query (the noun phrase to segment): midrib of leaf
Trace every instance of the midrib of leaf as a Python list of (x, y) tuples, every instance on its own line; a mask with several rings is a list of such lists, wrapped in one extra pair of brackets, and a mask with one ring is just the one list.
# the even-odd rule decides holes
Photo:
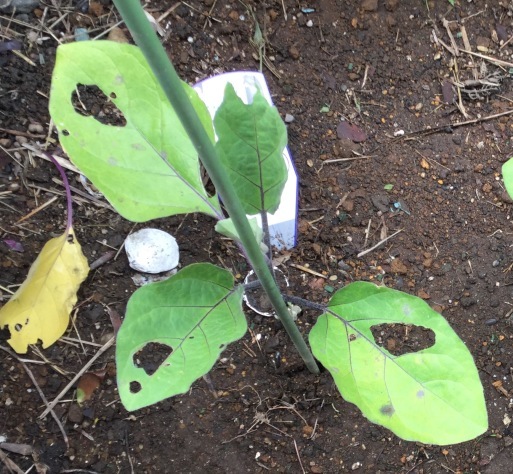
[(261, 157), (259, 146), (260, 141), (259, 138), (259, 131), (256, 117), (252, 114), (254, 132), (256, 145), (254, 146), (237, 133), (234, 128), (230, 126), (230, 130), (241, 142), (245, 143), (256, 153), (258, 160), (259, 183), (254, 182), (236, 169), (230, 167), (231, 170), (254, 186), (258, 188), (260, 193), (260, 209), (250, 203), (247, 204), (259, 212), (265, 209), (265, 194), (269, 191), (280, 185), (280, 183), (275, 184), (264, 191), (263, 174), (263, 163), (273, 154), (275, 150), (270, 151), (266, 157), (262, 158)]
[[(169, 356), (170, 358), (174, 354), (175, 350), (179, 350), (182, 354), (185, 362), (186, 360), (186, 355), (183, 353), (185, 352), (182, 346), (192, 333), (197, 330), (200, 330), (204, 337), (209, 352), (211, 355), (211, 350), (210, 345), (201, 325), (210, 314), (218, 307), (224, 302), (226, 302), (229, 297), (235, 293), (236, 288), (232, 288), (230, 292), (219, 300), (213, 305), (166, 305), (166, 307), (173, 308), (211, 308), (205, 314), (189, 331), (186, 335), (181, 338), (176, 338), (180, 341), (176, 348), (177, 349), (173, 348), (173, 353)], [(233, 319), (233, 312), (229, 304), (226, 305)], [(217, 285), (223, 288), (228, 289), (221, 285)]]
[(146, 136), (137, 126), (133, 125), (134, 129), (137, 130), (140, 135), (143, 139), (150, 147), (154, 152), (174, 174), (176, 178), (177, 178), (184, 183), (196, 194), (198, 198), (208, 205), (219, 219), (224, 217), (221, 211), (215, 208), (210, 201), (207, 196), (202, 195), (200, 191), (179, 173), (169, 160), (162, 156), (162, 154), (160, 153)]

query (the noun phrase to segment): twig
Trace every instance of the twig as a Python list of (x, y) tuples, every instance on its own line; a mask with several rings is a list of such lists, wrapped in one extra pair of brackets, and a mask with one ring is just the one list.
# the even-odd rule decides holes
[(461, 50), (461, 51), (473, 56), (475, 56), (493, 63), (497, 65), (501, 65), (507, 67), (513, 67), (513, 63), (494, 58), (492, 57), (466, 50)]
[(37, 207), (27, 214), (16, 221), (15, 224), (18, 224), (30, 218), (34, 215), (38, 213), (45, 208), (50, 205), (58, 199), (58, 196), (54, 196), (51, 198), (46, 202)]
[(12, 357), (18, 360), (22, 365), (24, 369), (34, 385), (40, 397), (44, 403), (47, 407), (47, 412), (51, 413), (52, 417), (56, 423), (60, 430), (63, 436), (64, 442), (69, 450), (69, 440), (62, 424), (50, 405), (44, 394), (38, 384), (32, 372), (24, 362), (13, 352), (9, 349), (0, 345), (0, 349), (7, 353)]
[(449, 26), (449, 21), (444, 18), (442, 22), (450, 39), (451, 44), (454, 51), (454, 56), (459, 56), (459, 49), (452, 33)]
[(326, 164), (341, 162), (352, 161), (362, 159), (366, 159), (373, 158), (377, 155), (363, 155), (359, 156), (353, 157), (326, 160), (322, 162)]
[(293, 441), (296, 452), (297, 457), (303, 474), (306, 474), (306, 471), (304, 470), (303, 463), (302, 463), (300, 455), (297, 444), (294, 438), (293, 437)]
[(282, 3), (282, 7), (284, 15), (284, 18), (286, 22), (287, 20), (287, 14), (285, 5), (284, 0), (282, 0), (281, 3)]
[(4, 453), (0, 448), (0, 461), (2, 461), (10, 472), (14, 472), (16, 474), (24, 474), (24, 471), (19, 468), (8, 456), (6, 453)]
[(312, 270), (307, 267), (297, 264), (295, 264), (291, 263), (290, 266), (291, 266), (305, 272), (322, 278), (327, 279), (327, 276)]
[(368, 222), (368, 225), (365, 232), (365, 238), (363, 246), (365, 247), (367, 244), (369, 236), (371, 223), (372, 222), (372, 218), (370, 218)]
[(216, 5), (217, 1), (218, 0), (214, 0), (214, 1), (207, 15), (206, 16), (205, 22), (203, 26), (203, 29), (204, 31), (208, 23), (211, 18), (213, 19), (211, 16)]
[(403, 231), (403, 229), (400, 229), (393, 234), (389, 236), (382, 240), (372, 247), (371, 248), (361, 252), (357, 255), (357, 258), (359, 258), (374, 250), (387, 241), (396, 235)]
[(75, 383), (103, 353), (109, 349), (113, 345), (115, 341), (115, 337), (113, 335), (98, 351), (85, 365), (66, 386), (56, 397), (48, 406), (39, 417), (39, 419), (43, 419), (57, 404), (61, 399)]
[(414, 149), (414, 151), (427, 161), (428, 161), (441, 167), (449, 171), (453, 171), (451, 169), (445, 166), (433, 159), (429, 158), (418, 151), (419, 150)]
[(513, 109), (507, 111), (475, 119), (462, 122), (449, 123), (432, 128), (427, 128), (420, 130), (412, 132), (407, 133), (399, 137), (389, 137), (393, 140), (409, 139), (413, 139), (412, 136), (417, 135), (423, 136), (428, 135), (442, 131), (463, 126), (475, 124), (490, 120), (501, 117), (506, 115), (513, 114)]
[[(16, 136), (22, 136), (28, 138), (45, 138), (45, 135), (34, 134), (29, 132), (25, 132), (11, 129), (0, 128), (0, 131), (9, 134)], [(14, 52), (16, 51), (11, 51)]]

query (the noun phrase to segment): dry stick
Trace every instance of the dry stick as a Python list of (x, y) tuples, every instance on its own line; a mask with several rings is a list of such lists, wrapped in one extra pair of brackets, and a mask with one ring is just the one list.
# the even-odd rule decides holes
[(64, 442), (69, 450), (69, 440), (62, 424), (50, 405), (44, 394), (38, 384), (32, 372), (24, 362), (13, 352), (9, 349), (0, 345), (0, 349), (6, 352), (21, 363), (24, 369), (34, 385), (40, 397), (44, 403), (47, 407), (47, 410), (52, 416), (59, 428), (63, 436)]
[(418, 151), (419, 150), (414, 149), (414, 151), (427, 161), (428, 161), (445, 169), (451, 172), (452, 172), (452, 170), (433, 159), (429, 158)]
[[(463, 24), (460, 29), (463, 42), (466, 50), (470, 51), (472, 49), (468, 37), (465, 26)], [(472, 57), (471, 59), (472, 67), (472, 72), (475, 80), (479, 79), (479, 74), (477, 66), (474, 61)]]
[(103, 353), (107, 350), (113, 345), (115, 341), (115, 337), (114, 336), (109, 339), (75, 376), (48, 406), (45, 410), (39, 417), (39, 419), (43, 419), (57, 404), (61, 399), (75, 383)]
[(376, 155), (363, 155), (355, 157), (342, 158), (327, 160), (323, 161), (325, 164), (342, 162), (351, 161), (362, 159), (367, 159), (376, 157)]
[(298, 264), (294, 264), (292, 263), (289, 265), (300, 270), (311, 274), (322, 278), (327, 279), (327, 276), (312, 270), (307, 267)]
[(48, 200), (48, 201), (34, 209), (29, 213), (19, 219), (14, 224), (18, 224), (30, 218), (34, 215), (38, 213), (45, 208), (50, 205), (58, 199), (58, 196), (53, 196), (53, 197)]
[(16, 474), (24, 474), (24, 471), (19, 468), (8, 456), (4, 451), (0, 449), (0, 461), (2, 461), (10, 472), (14, 472)]
[(29, 132), (25, 132), (11, 129), (0, 128), (0, 131), (9, 134), (17, 136), (22, 136), (28, 138), (45, 138), (45, 135), (34, 134)]
[(282, 7), (284, 15), (284, 18), (286, 22), (287, 20), (288, 19), (285, 5), (284, 0), (282, 0), (281, 3), (282, 3)]
[[(78, 174), (82, 174), (81, 173), (78, 168), (73, 165), (70, 161), (58, 156), (52, 154), (52, 156), (59, 164), (62, 167)], [(24, 143), (22, 146), (32, 151), (36, 156), (45, 160), (51, 162), (51, 160), (45, 156), (43, 152), (37, 148), (28, 144)], [(40, 138), (46, 138), (43, 134)]]
[(118, 27), (123, 23), (123, 20), (122, 20), (112, 25), (107, 29), (98, 35), (93, 38), (92, 39), (92, 40), (96, 40), (100, 39), (104, 36), (108, 34), (113, 30)]
[(500, 65), (512, 68), (513, 67), (513, 63), (494, 58), (492, 57), (466, 50), (461, 50), (461, 51), (473, 56), (478, 57), (482, 59), (487, 60), (497, 65)]
[(443, 25), (446, 29), (447, 34), (448, 34), (451, 44), (455, 54), (455, 56), (459, 56), (459, 49), (457, 45), (451, 30), (450, 31), (449, 23), (444, 17), (443, 21)]
[(513, 39), (513, 35), (509, 37), (508, 40), (507, 40), (500, 46), (499, 50), (500, 50), (510, 43)]
[(160, 23), (170, 15), (175, 9), (181, 5), (181, 2), (177, 2), (173, 5), (156, 19), (157, 23)]
[(513, 108), (511, 110), (471, 120), (460, 122), (450, 123), (432, 128), (428, 128), (408, 133), (403, 135), (399, 137), (390, 137), (394, 140), (406, 139), (414, 135), (420, 135), (436, 133), (442, 130), (479, 123), (501, 117), (506, 115), (513, 114)]
[(303, 463), (302, 463), (300, 455), (297, 444), (294, 438), (293, 439), (293, 440), (297, 456), (301, 469), (303, 474), (306, 474), (306, 471), (304, 470)]
[(372, 247), (368, 249), (357, 254), (357, 258), (359, 258), (369, 253), (377, 248), (385, 242), (390, 239), (404, 230), (405, 229), (400, 229), (393, 234), (389, 236), (382, 240)]
[(215, 8), (217, 1), (218, 0), (214, 0), (214, 1), (210, 9), (206, 18), (202, 29), (204, 31), (209, 21), (212, 17), (211, 16)]

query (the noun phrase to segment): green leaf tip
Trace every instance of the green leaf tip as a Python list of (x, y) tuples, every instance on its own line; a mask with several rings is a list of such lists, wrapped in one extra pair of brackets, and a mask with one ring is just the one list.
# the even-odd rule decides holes
[[(164, 282), (154, 283), (138, 289), (129, 300), (125, 318), (117, 335), (116, 358), (118, 386), (121, 400), (127, 410), (136, 410), (175, 395), (187, 392), (194, 381), (209, 372), (226, 346), (244, 335), (247, 329), (247, 323), (242, 308), (243, 286), (234, 287), (234, 277), (227, 271), (211, 264), (203, 263), (188, 266)], [(137, 354), (152, 342), (169, 346), (170, 354), (151, 375), (137, 363)]]
[[(200, 212), (215, 216), (221, 215), (220, 206), (216, 196), (209, 197), (202, 184), (198, 156), (176, 113), (170, 105), (141, 52), (136, 46), (108, 41), (85, 41), (58, 46), (52, 81), (49, 110), (59, 134), (61, 144), (73, 162), (105, 196), (122, 216), (133, 221), (140, 222), (181, 213)], [(125, 123), (121, 126), (103, 124), (93, 116), (87, 115), (71, 102), (78, 85), (98, 87), (121, 113)], [(191, 87), (182, 83), (212, 141), (214, 137), (212, 121), (205, 105)]]
[[(319, 318), (309, 335), (310, 342), (314, 355), (331, 373), (342, 396), (348, 401), (355, 404), (370, 421), (386, 427), (403, 439), (425, 443), (443, 445), (463, 442), (475, 438), (487, 430), (488, 422), (483, 390), (476, 367), (469, 351), (444, 318), (433, 310), (421, 299), (401, 292), (365, 282), (355, 282), (336, 292), (331, 299), (326, 313)], [(432, 330), (435, 335), (435, 343), (430, 347), (416, 352), (395, 356), (377, 344), (371, 330), (373, 326), (396, 323), (420, 326)]]
[(505, 186), (506, 190), (510, 197), (513, 197), (513, 158), (510, 158), (508, 161), (503, 164), (502, 168), (502, 172)]
[(224, 99), (214, 118), (215, 131), (218, 137), (216, 147), (220, 160), (224, 165), (247, 214), (254, 215), (264, 212), (274, 213), (278, 208), (287, 177), (287, 169), (282, 155), (287, 142), (286, 128), (276, 108), (268, 103), (259, 90), (256, 93), (251, 104), (246, 105), (237, 95), (232, 84), (228, 83), (225, 90)]

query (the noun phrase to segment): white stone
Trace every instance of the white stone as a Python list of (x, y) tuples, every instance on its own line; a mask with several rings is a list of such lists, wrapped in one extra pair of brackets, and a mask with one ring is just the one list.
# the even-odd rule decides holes
[(160, 229), (144, 228), (128, 236), (125, 241), (125, 248), (129, 262), (130, 267), (135, 270), (147, 273), (159, 273), (168, 271), (176, 267), (179, 261), (179, 250), (178, 245), (174, 237)]

